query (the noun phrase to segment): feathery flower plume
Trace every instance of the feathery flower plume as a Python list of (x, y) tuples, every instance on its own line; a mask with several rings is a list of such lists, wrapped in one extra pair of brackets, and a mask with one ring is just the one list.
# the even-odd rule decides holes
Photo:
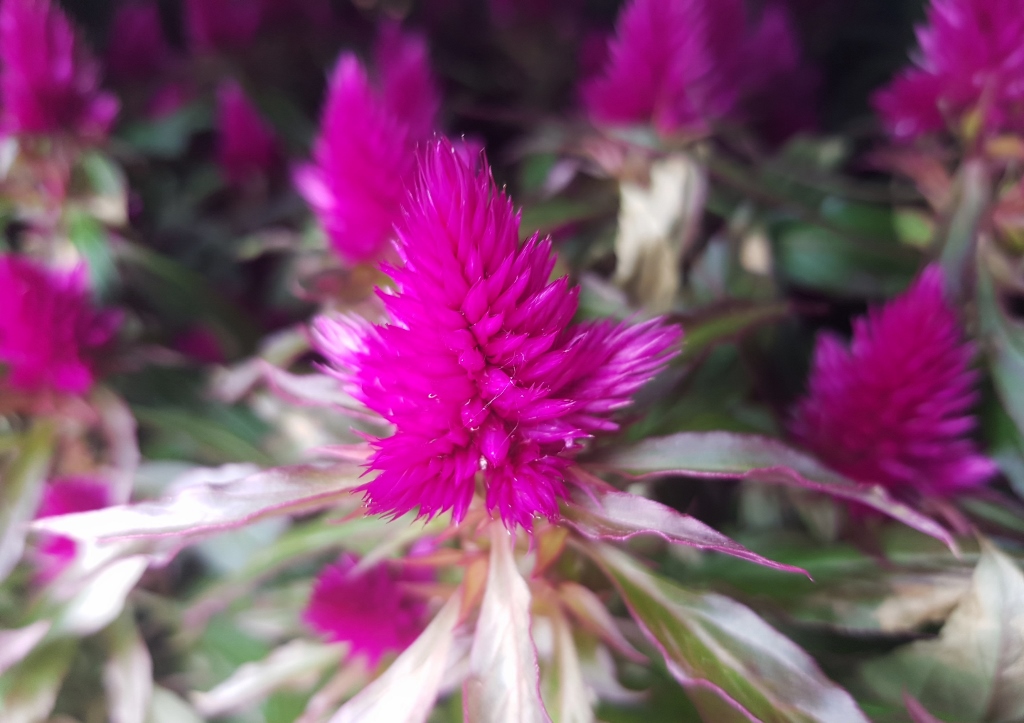
[(157, 4), (153, 2), (136, 2), (120, 6), (113, 16), (109, 33), (109, 41), (105, 56), (106, 68), (113, 79), (128, 81), (150, 81), (165, 67), (172, 55), (172, 51), (165, 38)]
[(222, 85), (218, 91), (218, 147), (217, 151), (218, 161), (227, 179), (234, 185), (241, 185), (256, 175), (267, 175), (274, 167), (280, 158), (279, 146), (273, 130), (251, 103), (238, 83), (230, 82)]
[(106, 134), (118, 111), (118, 101), (112, 94), (99, 91), (100, 71), (98, 63), (79, 42), (67, 17), (48, 0), (1, 0), (0, 13), (0, 132), (15, 134), (42, 134), (62, 131), (75, 133), (90, 138), (101, 137)]
[(982, 484), (997, 471), (993, 462), (980, 454), (968, 436), (976, 423), (970, 409), (976, 400), (976, 374), (969, 365), (975, 348), (965, 341), (953, 309), (944, 298), (942, 272), (938, 266), (929, 266), (905, 294), (854, 322), (853, 339), (849, 349), (833, 335), (818, 338), (807, 396), (798, 405), (792, 429), (798, 439), (834, 469), (854, 479), (868, 483), (880, 483), (894, 491), (916, 490), (923, 494), (939, 495)]
[[(83, 478), (62, 478), (48, 482), (44, 489), (42, 501), (35, 518), (42, 518), (101, 509), (111, 504), (109, 489), (105, 483)], [(46, 535), (38, 549), (37, 572), (37, 581), (44, 584), (56, 577), (74, 558), (77, 547), (73, 539), (58, 535)]]
[(896, 138), (905, 140), (949, 128), (958, 134), (975, 128), (985, 133), (1024, 132), (1024, 14), (1019, 0), (932, 0), (927, 13), (927, 24), (917, 29), (919, 51), (913, 67), (905, 70), (875, 96), (874, 103), (890, 133)]
[(81, 266), (70, 272), (49, 270), (23, 258), (0, 255), (0, 347), (0, 382), (16, 389), (29, 392), (46, 390), (76, 394), (85, 393), (93, 383), (92, 353), (111, 340), (120, 322), (120, 314), (109, 311), (97, 311), (90, 300), (85, 269)]
[(317, 215), (336, 252), (347, 262), (358, 263), (377, 258), (386, 249), (415, 169), (415, 145), (426, 140), (432, 130), (439, 105), (439, 92), (430, 70), (426, 43), (420, 36), (400, 34), (397, 29), (385, 26), (378, 42), (379, 87), (375, 89), (360, 61), (349, 52), (342, 55), (331, 78), (319, 136), (313, 148), (313, 162), (300, 167), (295, 174), (295, 185)]
[(385, 653), (401, 651), (414, 641), (423, 628), (427, 610), (424, 602), (403, 590), (402, 583), (426, 581), (430, 576), (429, 572), (417, 570), (401, 563), (381, 563), (364, 570), (357, 570), (357, 557), (346, 553), (335, 564), (325, 567), (317, 579), (303, 617), (307, 624), (332, 642), (348, 642), (351, 646), (351, 655), (363, 655), (372, 668)]
[(192, 47), (201, 51), (227, 50), (246, 46), (254, 39), (260, 27), (263, 10), (262, 3), (256, 0), (185, 0), (184, 15), (186, 34)]
[(582, 98), (593, 121), (605, 125), (651, 123), (662, 133), (705, 131), (709, 123), (733, 113), (744, 96), (764, 91), (766, 82), (799, 74), (798, 51), (789, 20), (781, 6), (768, 5), (757, 25), (750, 25), (742, 0), (631, 0), (620, 13), (604, 72), (584, 83)]
[(582, 442), (596, 433), (618, 429), (611, 413), (629, 404), (631, 395), (665, 366), (680, 338), (679, 329), (656, 320), (633, 326), (612, 322), (573, 324), (579, 291), (564, 277), (549, 283), (554, 264), (550, 239), (518, 242), (519, 218), (505, 193), (497, 189), (485, 161), (480, 169), (445, 140), (432, 143), (424, 154), (419, 182), (405, 209), (398, 249), (403, 265), (386, 269), (396, 283), (394, 294), (381, 293), (393, 323), (376, 326), (350, 319), (319, 318), (315, 326), (316, 343), (354, 396), (395, 425), (394, 436), (376, 440), (369, 468), (379, 474), (363, 487), (370, 512), (399, 516), (418, 508), (418, 515), (428, 518), (452, 509), (455, 521), (463, 520), (479, 482), (486, 488), (486, 506), (507, 524), (530, 528), (535, 514), (555, 518), (565, 490), (562, 476)]

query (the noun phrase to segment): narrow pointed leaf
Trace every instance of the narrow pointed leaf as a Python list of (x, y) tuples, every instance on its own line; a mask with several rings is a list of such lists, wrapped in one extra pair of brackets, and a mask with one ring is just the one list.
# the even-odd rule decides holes
[(34, 426), (22, 439), (19, 445), (19, 453), (6, 470), (0, 469), (2, 480), (0, 484), (0, 582), (5, 579), (20, 559), (24, 548), (26, 525), (35, 514), (40, 502), (52, 455), (53, 433), (49, 425), (39, 423)]
[(743, 715), (768, 723), (796, 722), (805, 723), (868, 723), (867, 719), (848, 693), (825, 677), (810, 656), (743, 605), (718, 594), (698, 594), (687, 591), (649, 572), (625, 553), (606, 545), (593, 548), (593, 557), (614, 582), (642, 631), (663, 655), (669, 671), (687, 688), (702, 688), (716, 693), (739, 721)]
[(361, 470), (353, 465), (344, 464), (330, 467), (301, 466), (280, 468), (218, 479), (224, 475), (215, 470), (208, 470), (209, 482), (196, 481), (164, 499), (132, 505), (122, 505), (95, 511), (42, 519), (33, 523), (36, 529), (84, 540), (110, 541), (141, 538), (194, 537), (240, 527), (270, 516), (305, 513), (321, 509), (349, 496), (350, 490), (357, 485)]
[(39, 647), (20, 663), (0, 677), (0, 719), (6, 723), (37, 723), (48, 719), (77, 646), (77, 642), (67, 639), (49, 643)]
[(0, 631), (0, 675), (27, 656), (45, 637), (50, 628), (51, 624), (48, 620), (40, 620), (21, 628)]
[(551, 721), (541, 699), (539, 687), (539, 671), (534, 644), (531, 636), (530, 609), (531, 597), (529, 588), (516, 567), (513, 551), (513, 541), (503, 526), (492, 521), (490, 570), (470, 657), (470, 672), (463, 689), (465, 720), (469, 723), (538, 723)]
[(581, 534), (596, 540), (625, 540), (638, 535), (648, 534), (658, 536), (668, 541), (701, 549), (721, 552), (771, 568), (792, 572), (808, 574), (800, 568), (775, 562), (756, 554), (695, 518), (681, 513), (656, 501), (617, 490), (597, 481), (575, 489), (570, 500), (562, 505), (563, 519)]
[(423, 723), (431, 713), (444, 675), (459, 615), (460, 596), (456, 594), (451, 597), (416, 641), (400, 655), (382, 676), (366, 687), (340, 709), (330, 723), (368, 723), (372, 721), (387, 721), (391, 723)]
[(152, 662), (147, 648), (130, 614), (123, 612), (120, 617), (104, 631), (103, 636), (108, 646), (108, 659), (104, 665), (103, 678), (108, 700), (109, 720), (113, 723), (146, 723), (150, 709), (153, 685), (152, 672)]
[(812, 457), (771, 437), (725, 432), (684, 432), (663, 437), (651, 438), (635, 444), (614, 449), (593, 460), (596, 466), (641, 478), (683, 474), (696, 477), (740, 479), (767, 484), (775, 484), (807, 489), (870, 507), (940, 541), (955, 550), (955, 542), (949, 532), (928, 517), (897, 501), (879, 485), (859, 484), (829, 469)]
[(213, 718), (236, 713), (262, 700), (272, 692), (305, 681), (306, 688), (313, 684), (324, 670), (339, 663), (345, 651), (343, 646), (315, 643), (299, 639), (290, 642), (276, 649), (266, 659), (241, 665), (230, 677), (208, 692), (201, 692), (191, 695), (196, 709), (204, 717)]

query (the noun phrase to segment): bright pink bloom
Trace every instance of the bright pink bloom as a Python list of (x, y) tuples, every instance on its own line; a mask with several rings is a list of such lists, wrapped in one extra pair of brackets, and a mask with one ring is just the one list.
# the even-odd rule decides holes
[(234, 185), (242, 185), (254, 176), (269, 174), (280, 160), (279, 144), (273, 130), (247, 98), (241, 87), (235, 81), (222, 85), (218, 92), (218, 161), (227, 179)]
[(422, 630), (427, 610), (424, 602), (403, 589), (403, 583), (425, 582), (431, 575), (400, 563), (381, 563), (364, 570), (356, 570), (358, 559), (350, 554), (344, 554), (336, 564), (325, 567), (315, 582), (312, 594), (303, 616), (307, 624), (333, 642), (348, 642), (351, 646), (351, 655), (363, 655), (373, 667), (385, 653), (400, 651), (412, 643)]
[(581, 93), (591, 118), (599, 124), (612, 125), (651, 123), (662, 132), (705, 132), (709, 123), (731, 114), (743, 96), (764, 91), (768, 82), (776, 83), (780, 77), (798, 73), (798, 51), (788, 18), (780, 6), (768, 5), (758, 25), (750, 27), (742, 0), (631, 0), (620, 14), (604, 72), (585, 83)]
[[(50, 481), (44, 489), (42, 502), (36, 514), (36, 518), (42, 518), (95, 510), (109, 506), (111, 501), (108, 487), (104, 483), (82, 478), (65, 478)], [(45, 535), (38, 549), (39, 557), (37, 561), (37, 581), (44, 583), (56, 577), (74, 558), (77, 547), (73, 539), (57, 535)]]
[(78, 40), (66, 16), (48, 0), (2, 0), (0, 7), (0, 111), (0, 132), (23, 134), (70, 132), (92, 138), (105, 136), (117, 113), (119, 103), (113, 94), (99, 92), (100, 74), (99, 65)]
[(971, 409), (976, 400), (977, 373), (970, 368), (974, 347), (965, 341), (955, 313), (943, 296), (943, 276), (938, 266), (930, 266), (905, 294), (854, 322), (852, 343), (849, 349), (833, 335), (823, 335), (818, 339), (807, 397), (798, 405), (792, 432), (832, 468), (858, 481), (882, 484), (895, 491), (916, 490), (925, 494), (942, 494), (982, 484), (997, 471), (993, 462), (980, 454), (968, 435), (976, 425)]
[(186, 34), (191, 46), (200, 51), (228, 50), (246, 46), (255, 38), (261, 23), (263, 12), (263, 4), (258, 0), (185, 0), (184, 14)]
[(932, 0), (927, 16), (928, 24), (916, 29), (920, 48), (913, 67), (905, 70), (875, 96), (874, 102), (890, 133), (898, 139), (908, 139), (949, 128), (958, 133), (966, 116), (977, 112), (981, 130), (986, 133), (1024, 132), (1024, 11), (1019, 0)]
[(342, 55), (331, 79), (319, 136), (313, 148), (313, 162), (299, 168), (295, 175), (296, 186), (317, 215), (337, 253), (347, 262), (356, 263), (375, 259), (386, 250), (415, 169), (415, 148), (431, 134), (439, 105), (439, 92), (430, 70), (426, 43), (420, 36), (402, 35), (386, 27), (378, 43), (379, 88), (374, 88), (358, 58), (348, 52)]
[(618, 429), (611, 413), (629, 404), (631, 395), (664, 366), (680, 339), (679, 329), (656, 320), (633, 326), (611, 321), (574, 325), (578, 292), (565, 277), (549, 283), (554, 264), (550, 240), (519, 241), (519, 218), (507, 196), (496, 188), (485, 162), (480, 170), (446, 141), (431, 143), (423, 159), (420, 181), (405, 208), (399, 236), (402, 266), (387, 269), (395, 283), (394, 293), (380, 292), (393, 323), (378, 326), (347, 319), (318, 319), (315, 329), (317, 343), (353, 395), (397, 427), (394, 436), (377, 440), (369, 466), (378, 476), (363, 487), (370, 512), (399, 516), (418, 508), (418, 515), (429, 518), (451, 509), (456, 522), (465, 516), (479, 479), (486, 485), (488, 510), (497, 510), (505, 523), (530, 528), (535, 514), (555, 519), (564, 490), (563, 473), (584, 441), (596, 433)]
[(95, 380), (91, 360), (94, 351), (111, 340), (120, 321), (120, 315), (114, 312), (99, 312), (92, 306), (84, 266), (69, 273), (49, 270), (25, 259), (13, 256), (0, 256), (0, 367), (7, 367), (1, 381), (13, 388), (25, 391), (49, 390), (75, 394), (86, 392)]
[(115, 79), (135, 81), (152, 81), (172, 57), (172, 51), (165, 39), (158, 7), (155, 2), (136, 2), (120, 6), (113, 16), (105, 58), (109, 74)]

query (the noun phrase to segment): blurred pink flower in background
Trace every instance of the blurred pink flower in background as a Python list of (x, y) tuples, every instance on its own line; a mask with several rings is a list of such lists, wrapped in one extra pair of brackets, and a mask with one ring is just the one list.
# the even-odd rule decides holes
[(0, 10), (0, 132), (14, 134), (75, 133), (90, 139), (106, 135), (117, 114), (119, 105), (114, 95), (100, 91), (100, 66), (80, 42), (66, 16), (48, 0), (2, 0)]
[[(45, 486), (41, 503), (35, 518), (42, 518), (101, 509), (111, 504), (109, 488), (105, 483), (87, 478), (70, 477), (53, 480)], [(45, 534), (37, 550), (37, 581), (44, 584), (57, 576), (73, 559), (77, 549), (75, 540), (64, 536)]]
[(913, 66), (900, 73), (890, 84), (875, 95), (874, 102), (889, 132), (898, 139), (911, 139), (948, 128), (957, 133), (967, 130), (964, 126), (974, 126), (983, 133), (1024, 132), (1024, 8), (1018, 0), (932, 0), (927, 13), (927, 24), (916, 29), (919, 46)]
[(818, 339), (806, 398), (798, 404), (792, 430), (801, 442), (837, 471), (864, 483), (880, 483), (894, 491), (916, 490), (924, 495), (941, 495), (983, 484), (998, 471), (994, 463), (980, 454), (969, 435), (977, 423), (971, 409), (977, 399), (977, 374), (970, 366), (975, 347), (965, 340), (955, 313), (943, 295), (943, 279), (939, 266), (928, 267), (906, 293), (854, 322), (853, 339), (849, 349), (835, 336), (823, 335)]
[(87, 392), (94, 381), (92, 358), (95, 351), (113, 338), (121, 319), (119, 312), (96, 310), (91, 300), (84, 266), (68, 272), (47, 269), (29, 260), (12, 256), (0, 256), (0, 365), (7, 368), (2, 383), (19, 390), (32, 392), (46, 390), (76, 394)]
[(217, 123), (218, 139), (217, 156), (220, 167), (230, 183), (237, 186), (243, 185), (254, 177), (269, 175), (279, 163), (281, 156), (279, 144), (272, 128), (260, 115), (237, 82), (232, 81), (221, 84), (217, 96), (218, 106)]
[(785, 76), (799, 74), (799, 52), (789, 19), (781, 6), (768, 5), (757, 26), (750, 23), (742, 0), (632, 0), (621, 11), (603, 72), (585, 82), (581, 93), (591, 120), (602, 125), (652, 124), (663, 133), (706, 131), (708, 124), (732, 114), (743, 97), (763, 91), (768, 83), (785, 85)]
[(400, 562), (383, 562), (361, 570), (357, 569), (358, 558), (346, 552), (336, 563), (324, 568), (316, 580), (303, 617), (307, 624), (332, 642), (345, 642), (351, 644), (351, 655), (365, 657), (371, 668), (388, 652), (399, 652), (411, 644), (423, 629), (427, 608), (423, 601), (403, 589), (403, 583), (428, 581), (432, 573)]
[(155, 2), (133, 2), (118, 7), (111, 21), (105, 58), (108, 72), (113, 79), (124, 81), (152, 81), (167, 64), (172, 56), (172, 51), (165, 38), (158, 7)]
[(185, 33), (191, 47), (200, 51), (228, 50), (243, 47), (251, 43), (259, 30), (263, 13), (263, 3), (259, 0), (185, 0), (184, 13)]
[(372, 260), (386, 251), (415, 167), (415, 146), (430, 137), (440, 103), (438, 88), (431, 71), (426, 43), (421, 36), (399, 33), (397, 27), (384, 26), (377, 45), (378, 87), (374, 87), (360, 61), (351, 52), (342, 55), (331, 77), (319, 135), (313, 148), (313, 162), (299, 167), (295, 174), (295, 185), (319, 218), (335, 251), (347, 262), (356, 263)]
[(564, 490), (563, 473), (587, 437), (619, 429), (611, 414), (629, 403), (631, 395), (665, 366), (680, 341), (680, 330), (656, 320), (632, 326), (610, 321), (574, 325), (578, 293), (566, 277), (549, 282), (555, 263), (550, 240), (519, 241), (519, 219), (506, 195), (496, 187), (485, 162), (481, 169), (444, 140), (432, 143), (424, 155), (419, 183), (405, 209), (399, 236), (402, 265), (386, 269), (395, 282), (395, 293), (380, 293), (393, 323), (377, 326), (351, 318), (319, 318), (314, 339), (352, 394), (397, 427), (394, 436), (376, 440), (369, 468), (380, 473), (363, 487), (370, 512), (399, 516), (418, 508), (419, 516), (430, 517), (452, 509), (455, 522), (463, 520), (481, 476), (486, 485), (488, 510), (497, 511), (507, 526), (531, 527), (535, 514), (555, 519)]

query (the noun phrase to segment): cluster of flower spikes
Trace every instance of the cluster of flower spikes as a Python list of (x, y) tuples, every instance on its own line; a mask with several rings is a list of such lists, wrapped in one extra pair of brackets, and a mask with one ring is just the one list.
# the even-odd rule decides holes
[(860, 482), (880, 483), (895, 492), (939, 496), (984, 483), (998, 471), (992, 461), (981, 455), (968, 435), (976, 425), (971, 409), (976, 400), (977, 373), (970, 366), (975, 348), (964, 340), (955, 312), (944, 297), (942, 272), (938, 266), (929, 266), (903, 295), (854, 322), (852, 342), (848, 350), (834, 335), (821, 335), (817, 342), (807, 396), (798, 404), (792, 429), (798, 439), (834, 469)]
[(780, 6), (769, 4), (764, 10), (757, 26), (750, 27), (743, 0), (631, 0), (621, 11), (609, 49), (609, 57), (602, 73), (584, 83), (581, 96), (592, 120), (601, 125), (651, 123), (663, 133), (706, 131), (707, 125), (730, 114), (747, 94), (763, 90), (765, 82), (783, 75), (799, 79), (799, 51), (788, 17)]
[(100, 71), (98, 63), (80, 44), (66, 16), (48, 0), (1, 0), (0, 5), (0, 134), (40, 134), (70, 132), (87, 138), (102, 137), (107, 133), (119, 109), (115, 96), (99, 91)]
[(1024, 11), (1019, 0), (932, 0), (927, 14), (928, 24), (917, 29), (919, 52), (914, 66), (905, 70), (875, 96), (874, 103), (890, 133), (896, 138), (907, 140), (949, 128), (958, 133), (973, 125), (982, 133), (1024, 132)]
[(121, 320), (120, 313), (96, 310), (91, 302), (84, 266), (68, 272), (48, 269), (24, 258), (0, 255), (0, 357), (0, 364), (6, 370), (0, 378), (0, 384), (25, 392), (49, 391), (76, 394), (87, 392), (94, 380), (92, 363), (96, 350), (111, 340)]
[(254, 176), (265, 175), (271, 172), (281, 158), (280, 148), (273, 130), (249, 100), (237, 82), (227, 82), (218, 89), (218, 147), (217, 152), (218, 162), (228, 181), (235, 185), (243, 185)]
[(401, 33), (396, 25), (383, 25), (375, 51), (379, 84), (375, 89), (360, 61), (351, 53), (342, 54), (331, 78), (319, 136), (314, 145), (313, 162), (299, 168), (295, 175), (295, 185), (317, 215), (335, 251), (348, 263), (372, 261), (388, 250), (408, 187), (415, 174), (415, 149), (431, 135), (440, 104), (438, 88), (430, 69), (426, 43), (422, 37)]
[(345, 642), (351, 645), (351, 655), (362, 655), (373, 668), (384, 654), (406, 648), (422, 631), (427, 611), (426, 602), (403, 589), (403, 583), (426, 582), (432, 580), (432, 573), (401, 561), (380, 563), (361, 569), (354, 555), (346, 553), (334, 564), (328, 566), (318, 576), (303, 617), (307, 624), (332, 642)]
[(487, 509), (498, 512), (506, 525), (531, 529), (534, 516), (557, 517), (559, 500), (566, 494), (563, 473), (586, 438), (618, 428), (611, 413), (628, 404), (633, 393), (665, 366), (680, 342), (680, 328), (654, 320), (632, 326), (618, 322), (574, 323), (578, 291), (565, 277), (549, 282), (554, 265), (550, 240), (536, 236), (519, 244), (519, 218), (506, 194), (496, 188), (485, 161), (482, 168), (443, 139), (425, 148), (417, 187), (410, 196), (399, 231), (401, 265), (385, 267), (395, 284), (393, 293), (381, 293), (392, 323), (377, 326), (347, 318), (320, 318), (314, 327), (317, 344), (352, 394), (396, 426), (393, 436), (376, 440), (369, 466), (378, 475), (363, 488), (370, 512), (399, 516), (416, 509), (427, 518), (452, 509), (455, 522), (464, 518), (480, 479), (485, 484)]

